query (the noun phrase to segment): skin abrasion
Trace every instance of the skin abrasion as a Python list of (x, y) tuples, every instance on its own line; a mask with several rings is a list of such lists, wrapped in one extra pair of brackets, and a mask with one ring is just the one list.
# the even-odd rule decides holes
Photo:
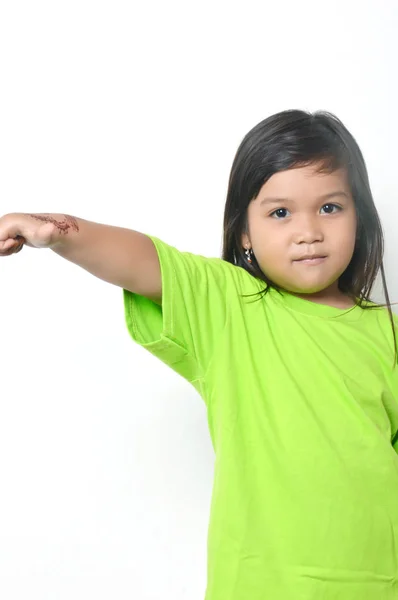
[(70, 229), (78, 233), (79, 228), (77, 220), (73, 216), (67, 215), (63, 215), (64, 219), (58, 219), (54, 218), (51, 214), (29, 214), (29, 216), (44, 223), (48, 222), (56, 226), (60, 234), (67, 235)]

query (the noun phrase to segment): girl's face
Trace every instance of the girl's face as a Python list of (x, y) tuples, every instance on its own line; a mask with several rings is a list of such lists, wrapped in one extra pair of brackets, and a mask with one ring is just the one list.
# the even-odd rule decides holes
[[(342, 296), (338, 289), (338, 279), (350, 262), (354, 251), (357, 225), (355, 207), (345, 169), (340, 169), (331, 174), (317, 173), (313, 165), (276, 173), (263, 185), (256, 199), (249, 204), (248, 211), (249, 233), (242, 236), (242, 244), (244, 248), (251, 248), (262, 271), (273, 281), (284, 289), (308, 299), (312, 295), (316, 297), (337, 297)], [(315, 260), (301, 260), (306, 256), (322, 256)]]

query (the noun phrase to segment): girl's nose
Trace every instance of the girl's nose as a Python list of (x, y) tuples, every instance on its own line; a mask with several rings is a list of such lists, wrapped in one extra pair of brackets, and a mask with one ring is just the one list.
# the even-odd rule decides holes
[(318, 220), (310, 217), (300, 219), (300, 220), (297, 224), (297, 228), (295, 234), (295, 243), (304, 243), (311, 244), (315, 242), (321, 242), (325, 239), (320, 224)]

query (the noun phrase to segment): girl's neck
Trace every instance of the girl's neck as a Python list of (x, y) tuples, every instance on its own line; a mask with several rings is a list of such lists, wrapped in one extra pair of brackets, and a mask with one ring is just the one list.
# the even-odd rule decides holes
[(356, 304), (353, 299), (348, 296), (337, 289), (337, 290), (328, 289), (312, 294), (304, 294), (294, 293), (295, 296), (302, 298), (309, 301), (330, 306), (337, 308), (345, 309), (352, 308)]

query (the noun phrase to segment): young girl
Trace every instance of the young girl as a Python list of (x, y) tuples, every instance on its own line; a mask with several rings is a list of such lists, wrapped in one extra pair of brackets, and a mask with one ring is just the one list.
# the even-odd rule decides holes
[[(0, 254), (17, 253), (24, 245), (48, 248), (105, 280), (123, 288), (127, 325), (133, 339), (191, 383), (206, 403), (209, 428), (216, 455), (211, 515), (208, 536), (208, 575), (206, 600), (392, 600), (398, 598), (398, 379), (395, 326), (384, 277), (382, 233), (361, 151), (350, 133), (336, 117), (326, 112), (309, 113), (293, 110), (276, 114), (258, 124), (244, 138), (233, 161), (225, 210), (223, 258), (208, 258), (180, 251), (156, 238), (135, 231), (98, 224), (65, 215), (12, 213), (0, 218)], [(382, 276), (387, 308), (371, 303), (370, 294), (378, 271)]]

